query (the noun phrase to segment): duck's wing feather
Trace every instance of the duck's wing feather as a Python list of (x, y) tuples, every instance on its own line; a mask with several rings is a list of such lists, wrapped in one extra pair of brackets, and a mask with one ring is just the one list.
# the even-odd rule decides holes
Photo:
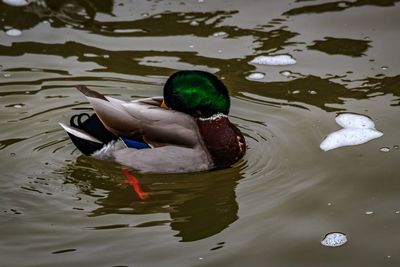
[(133, 117), (141, 121), (144, 138), (149, 141), (153, 141), (159, 143), (181, 145), (187, 147), (193, 147), (199, 144), (200, 133), (194, 118), (184, 113), (172, 110), (167, 110), (163, 108), (142, 102), (130, 102), (122, 105), (127, 112)]
[(155, 96), (157, 97), (144, 98), (131, 101), (133, 103), (138, 102), (147, 104), (155, 106), (160, 107), (162, 102), (163, 102), (164, 98), (161, 96)]
[(128, 102), (123, 101), (110, 97), (106, 97), (94, 91), (82, 86), (77, 88), (85, 94), (100, 119), (106, 128), (111, 132), (119, 136), (127, 137), (141, 135), (151, 144), (155, 144), (163, 146), (170, 144), (175, 145), (189, 147), (193, 147), (198, 145), (200, 136), (196, 122), (191, 116), (177, 111), (169, 110), (159, 107), (163, 98), (150, 98)]
[(141, 122), (137, 119), (129, 115), (124, 109), (122, 105), (116, 103), (101, 99), (97, 98), (87, 97), (95, 112), (105, 127), (111, 132), (118, 136), (131, 136), (135, 134), (141, 134), (142, 132)]

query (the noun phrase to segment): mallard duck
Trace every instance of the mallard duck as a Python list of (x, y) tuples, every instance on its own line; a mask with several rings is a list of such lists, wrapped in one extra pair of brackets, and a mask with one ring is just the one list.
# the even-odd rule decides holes
[(226, 168), (238, 161), (244, 155), (246, 148), (245, 140), (239, 129), (229, 121), (228, 116), (230, 105), (230, 100), (227, 88), (215, 75), (202, 71), (180, 71), (171, 75), (164, 86), (164, 97), (155, 97), (136, 100), (127, 102), (103, 95), (82, 85), (76, 87), (83, 93), (93, 107), (95, 113), (91, 115), (86, 113), (75, 115), (70, 119), (70, 125), (59, 123), (67, 132), (75, 146), (83, 153), (99, 159), (114, 161), (142, 172), (165, 173), (178, 173), (204, 171), (208, 170)]

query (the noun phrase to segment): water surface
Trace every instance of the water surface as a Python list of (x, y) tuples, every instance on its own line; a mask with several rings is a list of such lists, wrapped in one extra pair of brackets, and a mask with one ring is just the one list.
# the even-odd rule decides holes
[[(0, 255), (1, 266), (400, 266), (400, 179), (399, 172), (400, 148), (400, 70), (399, 46), (400, 4), (396, 0), (318, 1), (240, 1), (111, 1), (66, 1), (38, 0), (19, 8), (0, 2), (0, 168), (1, 172), (0, 197), (1, 228)], [(85, 84), (104, 93), (126, 100), (159, 95), (168, 76), (177, 70), (198, 69), (213, 72), (227, 84), (232, 98), (231, 119), (246, 136), (248, 151), (242, 160), (230, 169), (200, 173), (174, 175), (136, 174), (143, 188), (151, 197), (143, 201), (124, 183), (120, 165), (98, 161), (79, 154), (57, 122), (68, 122), (72, 115), (89, 109), (89, 104), (73, 85)], [(384, 135), (363, 145), (339, 148), (324, 153), (318, 146), (328, 134), (340, 129), (334, 118), (343, 112), (369, 116)], [(250, 63), (256, 56), (291, 55), (297, 64), (273, 66)], [(332, 248), (321, 246), (321, 240), (330, 232), (346, 233), (348, 241), (343, 247)], [(252, 73), (266, 74), (261, 79), (246, 79)], [(11, 29), (21, 30), (20, 35), (6, 34)]]

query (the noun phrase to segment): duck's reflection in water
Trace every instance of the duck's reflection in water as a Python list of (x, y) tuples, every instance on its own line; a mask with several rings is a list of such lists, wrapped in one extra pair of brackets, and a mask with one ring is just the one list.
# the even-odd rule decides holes
[(169, 213), (171, 220), (163, 221), (151, 221), (133, 226), (140, 227), (150, 227), (162, 224), (169, 224), (172, 230), (176, 231), (175, 236), (179, 236), (183, 242), (199, 240), (217, 234), (226, 228), (237, 219), (238, 207), (236, 200), (235, 188), (238, 182), (242, 177), (240, 173), (240, 166), (217, 171), (186, 174), (135, 174), (139, 181), (141, 189), (149, 194), (148, 198), (144, 200), (140, 199), (130, 187), (122, 182), (125, 178), (121, 172), (121, 166), (91, 159), (85, 156), (81, 156), (63, 171), (66, 177), (66, 182), (75, 184), (82, 193), (98, 198), (95, 203), (99, 206), (90, 212), (89, 216), (99, 216), (111, 214), (146, 214)]

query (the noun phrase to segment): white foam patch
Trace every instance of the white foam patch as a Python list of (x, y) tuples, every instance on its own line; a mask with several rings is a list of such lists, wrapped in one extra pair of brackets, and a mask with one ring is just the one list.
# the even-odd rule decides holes
[(296, 63), (296, 60), (292, 57), (289, 55), (278, 55), (274, 56), (258, 56), (251, 61), (250, 63), (264, 65), (292, 65)]
[(344, 128), (359, 128), (374, 129), (375, 125), (373, 121), (369, 118), (365, 116), (353, 114), (340, 114), (340, 115), (335, 118), (337, 119), (335, 119), (338, 124)]
[(322, 245), (330, 247), (338, 247), (344, 245), (346, 242), (347, 244), (347, 238), (345, 234), (341, 233), (330, 233), (325, 236), (325, 237), (321, 242)]
[(345, 146), (359, 145), (382, 136), (382, 133), (374, 129), (342, 129), (330, 134), (321, 144), (320, 148), (325, 151)]
[(328, 135), (323, 141), (320, 145), (320, 148), (325, 151), (326, 151), (345, 146), (359, 145), (380, 137), (384, 134), (383, 133), (375, 129), (375, 125), (373, 121), (369, 118), (365, 116), (353, 114), (342, 114), (336, 117), (336, 122), (343, 128)]
[(2, 2), (11, 6), (24, 6), (28, 5), (30, 1), (26, 0), (2, 0)]

